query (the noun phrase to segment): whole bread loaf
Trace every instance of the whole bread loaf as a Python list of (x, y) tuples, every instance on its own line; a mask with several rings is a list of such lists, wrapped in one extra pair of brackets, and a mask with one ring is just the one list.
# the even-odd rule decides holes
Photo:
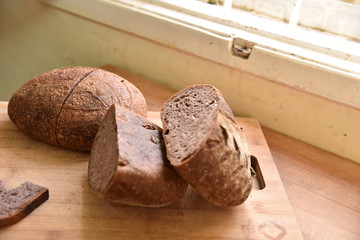
[(57, 146), (78, 150), (90, 151), (92, 143), (100, 123), (106, 111), (112, 103), (116, 103), (145, 117), (147, 113), (147, 106), (144, 98), (141, 92), (131, 83), (117, 75), (101, 69), (85, 67), (67, 67), (53, 70), (39, 75), (24, 84), (19, 90), (14, 93), (9, 102), (8, 109), (8, 113), (10, 118), (21, 131), (38, 140)]
[(164, 105), (161, 113), (161, 117), (163, 124), (163, 135), (167, 151), (168, 158), (176, 170), (194, 189), (198, 194), (211, 203), (217, 206), (234, 206), (243, 203), (248, 197), (252, 188), (250, 157), (246, 141), (241, 129), (236, 124), (232, 112), (219, 91), (215, 87), (208, 85), (196, 85), (185, 89), (177, 93), (168, 100)]
[(100, 126), (92, 147), (90, 157), (88, 168), (88, 182), (91, 190), (98, 196), (106, 199), (112, 202), (129, 205), (151, 207), (159, 207), (168, 205), (176, 202), (183, 197), (187, 188), (187, 184), (174, 170), (169, 163), (166, 157), (165, 148), (162, 137), (162, 131), (160, 127), (139, 115), (125, 109), (117, 105), (112, 105), (106, 114)]

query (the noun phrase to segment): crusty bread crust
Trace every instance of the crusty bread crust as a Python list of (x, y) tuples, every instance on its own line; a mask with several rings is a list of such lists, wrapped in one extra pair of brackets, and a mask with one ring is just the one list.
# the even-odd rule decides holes
[(78, 150), (90, 151), (92, 143), (100, 123), (106, 111), (111, 104), (116, 103), (145, 117), (147, 113), (147, 107), (146, 102), (142, 94), (136, 87), (126, 80), (112, 73), (101, 69), (85, 67), (68, 67), (53, 70), (39, 75), (27, 82), (16, 92), (13, 95), (9, 102), (8, 109), (8, 113), (10, 118), (21, 131), (38, 140), (57, 146)]
[(98, 196), (112, 202), (129, 205), (151, 207), (159, 207), (168, 205), (179, 201), (184, 195), (187, 188), (187, 184), (174, 170), (167, 160), (160, 127), (146, 119), (117, 105), (112, 105), (106, 114), (97, 134), (92, 147), (88, 169), (89, 183), (90, 189)]

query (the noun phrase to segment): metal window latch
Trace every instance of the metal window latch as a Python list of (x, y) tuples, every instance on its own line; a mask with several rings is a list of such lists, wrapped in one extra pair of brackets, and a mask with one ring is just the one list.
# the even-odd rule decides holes
[(248, 59), (251, 54), (254, 43), (238, 38), (234, 38), (232, 44), (232, 50), (231, 48), (232, 53), (234, 56), (238, 56), (245, 59)]

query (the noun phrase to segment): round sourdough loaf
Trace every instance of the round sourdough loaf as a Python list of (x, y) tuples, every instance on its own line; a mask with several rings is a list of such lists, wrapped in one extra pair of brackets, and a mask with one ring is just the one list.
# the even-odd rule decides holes
[(161, 114), (161, 118), (163, 123), (163, 134), (168, 157), (171, 163), (179, 174), (191, 185), (198, 194), (211, 203), (217, 206), (234, 206), (242, 203), (249, 197), (252, 187), (250, 156), (242, 129), (237, 126), (232, 113), (220, 92), (215, 87), (208, 85), (196, 85), (185, 89), (177, 93), (164, 104)]
[(185, 194), (188, 184), (177, 174), (169, 163), (166, 157), (165, 148), (162, 136), (162, 130), (157, 125), (142, 117), (117, 105), (112, 105), (106, 114), (100, 126), (91, 151), (88, 169), (88, 182), (91, 190), (98, 196), (112, 202), (129, 205), (151, 207), (159, 207), (168, 205), (179, 201)]
[(147, 115), (147, 107), (146, 102), (141, 92), (131, 83), (117, 75), (101, 69), (85, 67), (67, 67), (53, 70), (39, 75), (25, 83), (18, 91), (14, 93), (9, 102), (8, 109), (8, 114), (10, 118), (21, 131), (34, 138), (53, 145), (72, 149), (90, 151), (92, 143), (100, 123), (106, 111), (112, 103), (116, 103), (143, 116)]

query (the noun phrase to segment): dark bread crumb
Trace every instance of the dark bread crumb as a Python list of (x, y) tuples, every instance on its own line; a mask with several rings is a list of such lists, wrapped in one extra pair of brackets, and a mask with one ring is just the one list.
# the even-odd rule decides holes
[(112, 105), (106, 114), (96, 136), (91, 152), (88, 168), (88, 180), (90, 188), (97, 196), (104, 198), (112, 202), (129, 205), (151, 207), (159, 207), (168, 205), (178, 201), (183, 197), (187, 188), (187, 184), (174, 170), (168, 162), (165, 152), (165, 148), (162, 137), (162, 130), (157, 125), (142, 117), (117, 105)]
[(21, 220), (29, 214), (36, 208), (44, 202), (49, 198), (49, 194), (48, 189), (37, 185), (30, 182), (26, 182), (22, 184), (18, 187), (10, 190), (6, 190), (3, 185), (2, 181), (0, 179), (0, 227), (5, 227), (16, 223)]
[(164, 133), (168, 139), (171, 138), (171, 146), (170, 148), (175, 150), (168, 152), (169, 158), (174, 161), (183, 161), (197, 149), (198, 149), (201, 143), (199, 140), (204, 138), (211, 124), (216, 116), (215, 112), (220, 109), (231, 119), (235, 119), (230, 109), (224, 101), (218, 90), (208, 85), (197, 85), (197, 88), (188, 88), (184, 90), (179, 94), (174, 95), (171, 99), (164, 104), (162, 112), (162, 119), (164, 123)]

